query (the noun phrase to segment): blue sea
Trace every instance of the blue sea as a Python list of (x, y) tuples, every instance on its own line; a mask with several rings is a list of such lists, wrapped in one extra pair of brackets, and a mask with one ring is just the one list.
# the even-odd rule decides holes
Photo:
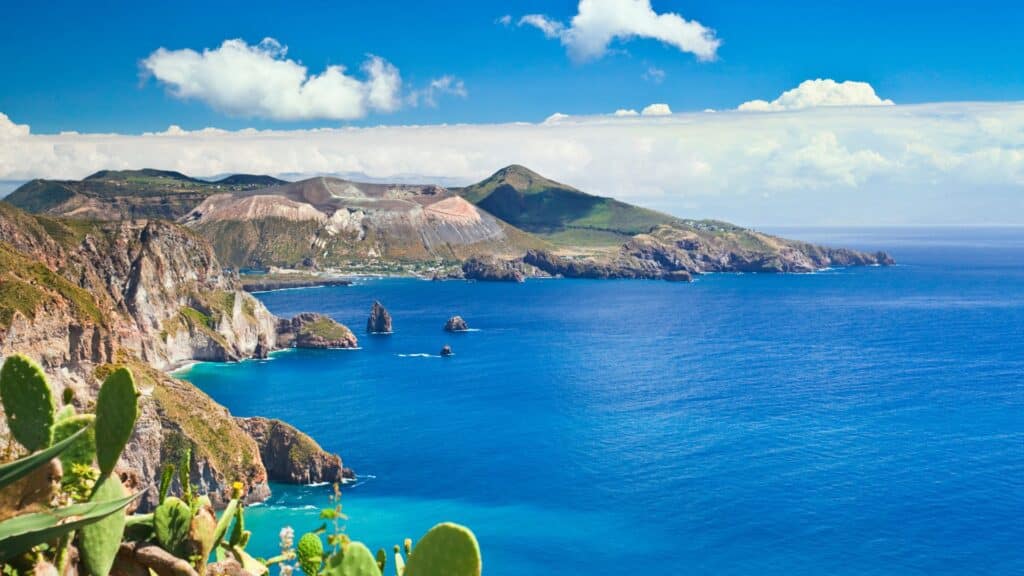
[[(470, 526), (480, 539), (486, 575), (620, 574), (1024, 574), (1024, 229), (809, 230), (775, 230), (792, 237), (843, 246), (891, 251), (899, 266), (831, 270), (809, 275), (707, 275), (690, 284), (643, 281), (532, 280), (518, 284), (369, 279), (344, 287), (276, 291), (258, 295), (276, 315), (321, 311), (352, 327), (362, 347), (351, 351), (284, 351), (265, 361), (197, 365), (185, 376), (237, 415), (279, 417), (300, 427), (356, 470), (360, 481), (343, 489), (348, 534), (377, 550), (420, 535), (436, 522), (450, 520)], [(278, 528), (315, 529), (331, 488), (275, 486), (272, 500), (247, 511), (257, 555), (275, 554)], [(394, 335), (367, 336), (364, 325), (373, 299), (379, 299), (394, 316)], [(475, 331), (455, 335), (441, 331), (447, 317), (461, 314)], [(453, 358), (437, 356), (444, 343), (455, 349)]]

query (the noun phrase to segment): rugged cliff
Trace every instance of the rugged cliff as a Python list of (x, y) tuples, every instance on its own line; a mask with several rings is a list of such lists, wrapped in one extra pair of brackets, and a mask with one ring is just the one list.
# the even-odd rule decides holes
[(235, 419), (255, 440), (260, 449), (260, 453), (270, 479), (274, 482), (296, 483), (307, 484), (325, 482), (339, 482), (354, 478), (354, 473), (349, 469), (344, 467), (339, 456), (324, 451), (312, 438), (293, 427), (279, 420), (256, 417)]
[(184, 227), (161, 221), (128, 221), (97, 223), (29, 215), (5, 203), (0, 203), (0, 356), (20, 352), (37, 359), (48, 374), (58, 399), (70, 388), (74, 403), (84, 407), (94, 400), (99, 381), (114, 364), (130, 364), (143, 390), (142, 413), (131, 443), (122, 458), (121, 468), (141, 486), (151, 485), (158, 474), (160, 463), (172, 459), (188, 445), (195, 451), (193, 481), (216, 499), (233, 480), (247, 483), (251, 499), (267, 496), (267, 474), (256, 443), (222, 407), (192, 385), (171, 378), (161, 371), (191, 360), (238, 360), (277, 347), (278, 321), (259, 301), (238, 288), (237, 280), (223, 273), (207, 241)]

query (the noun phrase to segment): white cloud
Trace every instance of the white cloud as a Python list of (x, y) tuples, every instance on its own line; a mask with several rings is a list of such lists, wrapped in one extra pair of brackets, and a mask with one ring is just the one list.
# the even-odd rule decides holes
[(563, 113), (556, 112), (547, 117), (543, 122), (543, 124), (555, 124), (567, 119), (571, 118), (571, 116)]
[(670, 108), (667, 104), (661, 103), (654, 103), (642, 108), (641, 115), (646, 116), (664, 116), (673, 114)]
[(674, 47), (683, 52), (694, 54), (699, 60), (713, 60), (721, 43), (713, 30), (694, 20), (688, 20), (676, 13), (655, 13), (649, 0), (580, 0), (576, 14), (567, 27), (563, 23), (540, 14), (529, 14), (519, 19), (519, 26), (528, 25), (538, 28), (549, 38), (558, 38), (567, 49), (572, 58), (579, 61), (593, 60), (605, 56), (611, 43), (615, 41), (626, 41), (636, 38), (653, 39)]
[(438, 98), (443, 95), (450, 95), (465, 99), (468, 95), (468, 92), (463, 81), (451, 75), (445, 75), (431, 81), (426, 88), (414, 91), (410, 93), (409, 98), (410, 103), (414, 106), (421, 104), (431, 107), (436, 107)]
[(747, 101), (737, 108), (743, 111), (780, 111), (795, 110), (823, 106), (890, 106), (894, 104), (892, 100), (881, 99), (869, 83), (853, 81), (836, 82), (831, 79), (804, 80), (797, 88), (786, 91), (776, 99), (770, 102), (763, 100)]
[(339, 65), (329, 66), (320, 74), (310, 74), (305, 66), (286, 57), (287, 48), (271, 37), (251, 46), (241, 39), (226, 40), (217, 48), (204, 50), (200, 53), (190, 49), (170, 50), (161, 47), (142, 61), (142, 67), (155, 78), (166, 85), (170, 93), (177, 98), (199, 100), (222, 112), (245, 117), (262, 117), (277, 120), (299, 120), (320, 119), (343, 120), (364, 117), (370, 109), (385, 112), (394, 111), (400, 104), (401, 77), (397, 68), (381, 58), (371, 55), (361, 67), (366, 78), (359, 79), (347, 74), (345, 67)]
[(613, 114), (613, 116), (622, 117), (637, 116), (640, 114), (634, 109), (617, 109)]
[(518, 25), (520, 26), (527, 25), (532, 26), (542, 31), (545, 36), (549, 38), (559, 38), (565, 30), (564, 24), (560, 22), (550, 19), (542, 14), (529, 14), (520, 18)]
[(510, 26), (513, 20), (511, 15), (505, 14), (497, 19), (495, 22), (503, 26)]
[(666, 75), (665, 71), (654, 66), (649, 66), (642, 76), (644, 80), (650, 81), (656, 84), (659, 84), (665, 79)]
[(281, 174), (360, 173), (379, 178), (475, 181), (510, 163), (521, 163), (549, 177), (597, 194), (612, 196), (686, 216), (720, 218), (746, 224), (937, 224), (982, 223), (1024, 224), (1024, 103), (947, 103), (943, 104), (861, 107), (820, 107), (787, 114), (753, 114), (731, 111), (682, 113), (665, 116), (558, 116), (544, 123), (355, 127), (303, 130), (185, 130), (177, 126), (156, 134), (32, 134), (27, 127), (0, 115), (0, 180), (25, 180), (36, 177), (81, 178), (97, 170), (154, 167), (201, 176), (238, 172)]

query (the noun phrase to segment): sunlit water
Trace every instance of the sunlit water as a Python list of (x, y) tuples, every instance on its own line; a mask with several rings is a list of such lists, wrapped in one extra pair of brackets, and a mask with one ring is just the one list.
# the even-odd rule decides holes
[[(453, 520), (473, 527), (483, 548), (485, 573), (494, 576), (554, 574), (1024, 574), (1024, 230), (808, 231), (789, 235), (861, 248), (891, 250), (900, 266), (836, 270), (810, 275), (710, 275), (689, 284), (642, 281), (531, 280), (522, 285), (373, 279), (347, 287), (278, 291), (259, 295), (274, 313), (285, 316), (304, 311), (325, 312), (356, 330), (363, 348), (353, 351), (286, 351), (267, 361), (197, 365), (186, 376), (238, 415), (262, 415), (290, 421), (342, 456), (361, 478), (343, 492), (348, 532), (375, 550), (419, 535), (439, 520)], [(275, 487), (272, 501), (248, 510), (256, 554), (274, 554), (279, 526), (290, 524), (299, 532), (321, 525), (316, 510), (327, 504), (328, 487)], [(363, 332), (371, 300), (380, 299), (394, 315), (395, 334), (376, 338)], [(441, 326), (456, 313), (480, 331), (446, 335)], [(455, 357), (436, 356), (445, 343), (453, 345)]]

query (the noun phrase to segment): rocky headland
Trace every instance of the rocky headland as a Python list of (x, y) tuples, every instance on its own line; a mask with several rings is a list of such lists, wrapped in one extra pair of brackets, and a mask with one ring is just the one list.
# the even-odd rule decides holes
[(283, 483), (304, 484), (341, 482), (355, 478), (354, 471), (344, 467), (341, 458), (337, 455), (326, 452), (312, 438), (293, 427), (279, 420), (256, 417), (236, 418), (236, 422), (256, 441), (270, 481)]

